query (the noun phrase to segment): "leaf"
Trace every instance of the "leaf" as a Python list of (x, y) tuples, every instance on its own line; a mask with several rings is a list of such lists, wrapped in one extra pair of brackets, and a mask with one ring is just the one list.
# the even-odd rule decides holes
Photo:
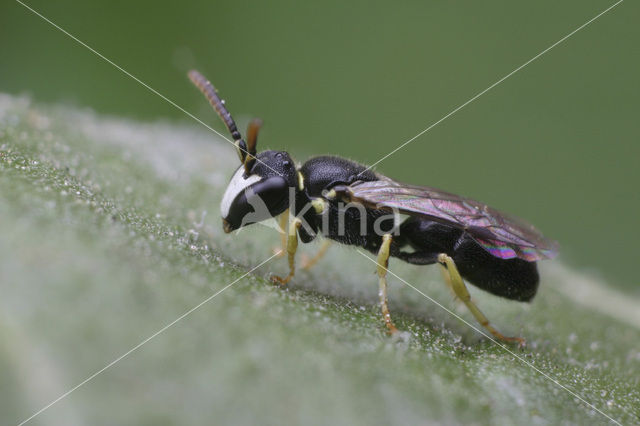
[[(610, 418), (625, 424), (640, 423), (640, 301), (557, 262), (542, 263), (542, 288), (531, 306), (503, 300), (472, 289), (473, 296), (499, 330), (528, 338), (525, 350), (503, 349), (397, 279), (391, 278), (390, 305), (398, 327), (406, 332), (399, 337), (386, 337), (376, 303), (377, 284), (372, 264), (351, 249), (337, 246), (310, 272), (299, 272), (289, 288), (273, 287), (266, 278), (271, 273), (286, 274), (286, 260), (276, 259), (244, 277), (245, 273), (268, 258), (280, 239), (273, 229), (257, 225), (230, 236), (222, 233), (217, 204), (237, 160), (231, 145), (201, 128), (170, 123), (138, 123), (59, 106), (34, 105), (29, 99), (3, 95), (0, 99), (0, 308), (0, 423), (18, 424), (80, 384), (76, 389), (34, 417), (33, 424), (301, 424), (473, 423), (484, 424), (603, 424)], [(456, 307), (435, 268), (407, 266), (393, 260), (389, 269), (477, 328), (469, 313)], [(310, 256), (319, 245), (315, 242), (300, 249)]]

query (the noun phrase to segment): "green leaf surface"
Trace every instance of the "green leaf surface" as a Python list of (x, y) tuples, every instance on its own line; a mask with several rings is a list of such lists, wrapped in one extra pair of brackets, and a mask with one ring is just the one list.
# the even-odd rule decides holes
[[(105, 424), (357, 424), (607, 424), (613, 419), (623, 424), (640, 424), (640, 302), (558, 261), (541, 263), (542, 286), (532, 305), (509, 302), (472, 289), (473, 297), (501, 331), (527, 338), (526, 349), (501, 348), (446, 311), (446, 307), (477, 328), (470, 314), (456, 305), (435, 267), (415, 267), (392, 261), (389, 269), (435, 300), (429, 300), (394, 277), (390, 278), (390, 307), (402, 335), (391, 338), (385, 334), (377, 306), (377, 284), (373, 264), (350, 248), (335, 246), (311, 272), (300, 272), (290, 286), (282, 288), (269, 284), (269, 273), (286, 274), (286, 260), (277, 257), (246, 276), (247, 272), (269, 258), (280, 240), (273, 228), (256, 225), (230, 236), (222, 232), (218, 209), (221, 194), (237, 162), (232, 146), (204, 128), (170, 123), (138, 123), (59, 106), (33, 105), (28, 98), (0, 95), (0, 424), (19, 424), (79, 384), (84, 383), (28, 422), (43, 425)], [(320, 243), (301, 246), (302, 255), (311, 256)], [(215, 297), (210, 297), (231, 283), (235, 283)], [(124, 358), (99, 372), (124, 354)]]

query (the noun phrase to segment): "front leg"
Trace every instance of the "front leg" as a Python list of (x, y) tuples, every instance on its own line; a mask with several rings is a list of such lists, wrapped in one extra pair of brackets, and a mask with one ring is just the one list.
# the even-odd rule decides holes
[(289, 219), (289, 208), (279, 216), (278, 221), (279, 227), (278, 231), (280, 234), (281, 239), (281, 243), (280, 248), (274, 247), (273, 252), (277, 254), (278, 257), (281, 257), (285, 255), (287, 244), (287, 227)]
[(271, 277), (271, 281), (278, 284), (285, 285), (292, 279), (295, 273), (295, 256), (298, 244), (298, 231), (301, 225), (301, 220), (296, 217), (291, 217), (291, 220), (289, 224), (287, 242), (287, 250), (290, 273), (284, 278), (277, 276)]

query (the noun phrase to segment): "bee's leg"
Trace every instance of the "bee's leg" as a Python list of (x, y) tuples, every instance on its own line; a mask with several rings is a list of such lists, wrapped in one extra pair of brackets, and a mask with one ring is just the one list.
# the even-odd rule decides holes
[(272, 282), (282, 285), (286, 284), (291, 280), (295, 273), (295, 256), (298, 244), (298, 231), (301, 225), (301, 220), (296, 217), (292, 217), (291, 221), (289, 224), (287, 242), (286, 246), (290, 271), (288, 275), (284, 278), (276, 276), (271, 277)]
[(331, 240), (325, 239), (322, 244), (316, 255), (311, 258), (303, 259), (301, 269), (308, 270), (316, 264), (326, 253), (331, 244)]
[(387, 281), (386, 277), (387, 273), (388, 261), (390, 253), (390, 247), (392, 239), (391, 234), (385, 234), (382, 239), (382, 243), (379, 250), (377, 258), (377, 265), (378, 263), (377, 271), (379, 278), (379, 301), (384, 321), (389, 333), (392, 334), (398, 331), (392, 321), (388, 307), (387, 300)]
[(447, 268), (443, 267), (440, 268), (440, 269), (443, 280), (444, 280), (452, 294), (454, 301), (459, 302), (460, 302), (460, 299), (454, 289), (451, 279), (450, 275), (448, 272)]
[(458, 270), (452, 258), (444, 253), (438, 256), (438, 261), (449, 277), (448, 281), (456, 295), (467, 307), (471, 312), (479, 323), (484, 327), (495, 337), (500, 340), (507, 342), (518, 342), (519, 346), (524, 346), (525, 340), (519, 337), (509, 337), (505, 336), (492, 326), (488, 319), (480, 310), (471, 299), (470, 295)]
[(289, 217), (289, 209), (288, 209), (280, 215), (278, 219), (279, 224), (279, 228), (278, 230), (280, 234), (281, 240), (281, 249), (275, 248), (274, 246), (274, 253), (278, 253), (278, 257), (284, 256), (287, 246), (287, 228)]

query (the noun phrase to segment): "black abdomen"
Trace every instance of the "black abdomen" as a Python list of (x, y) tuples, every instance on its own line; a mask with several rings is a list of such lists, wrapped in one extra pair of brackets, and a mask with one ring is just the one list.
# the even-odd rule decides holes
[(529, 301), (536, 295), (539, 279), (536, 262), (529, 262), (518, 258), (506, 259), (497, 258), (489, 253), (466, 233), (458, 242), (453, 253), (449, 254), (454, 260), (461, 275), (471, 283), (493, 294), (518, 301)]
[[(495, 295), (518, 301), (530, 301), (535, 295), (538, 287), (539, 279), (536, 263), (516, 258), (510, 259), (503, 259), (493, 256), (481, 246), (468, 234), (461, 229), (417, 217), (410, 217), (401, 226), (394, 256), (414, 264), (431, 264), (436, 262), (438, 254), (445, 253), (453, 258), (462, 277), (474, 285)], [(405, 246), (411, 246), (414, 251), (409, 252), (400, 251)]]

